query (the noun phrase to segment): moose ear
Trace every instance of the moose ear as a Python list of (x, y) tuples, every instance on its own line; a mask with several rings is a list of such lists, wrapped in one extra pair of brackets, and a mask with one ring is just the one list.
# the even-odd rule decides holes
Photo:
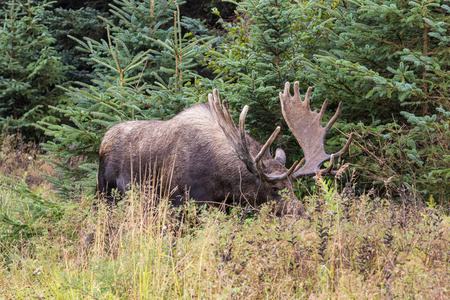
[(281, 148), (277, 148), (276, 151), (275, 155), (275, 159), (279, 161), (281, 164), (285, 165), (286, 161), (286, 156), (285, 152)]

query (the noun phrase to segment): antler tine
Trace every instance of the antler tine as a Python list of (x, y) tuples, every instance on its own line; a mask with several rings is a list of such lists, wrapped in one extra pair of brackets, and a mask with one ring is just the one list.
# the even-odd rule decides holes
[[(340, 151), (330, 155), (325, 153), (324, 145), (327, 132), (332, 126), (340, 115), (342, 110), (342, 103), (340, 103), (336, 112), (324, 128), (321, 124), (328, 102), (326, 99), (321, 108), (320, 112), (310, 110), (310, 97), (312, 89), (310, 86), (307, 90), (304, 101), (301, 100), (299, 90), (299, 83), (295, 81), (294, 88), (294, 96), (292, 97), (289, 91), (289, 83), (285, 84), (284, 92), (280, 94), (281, 106), (284, 118), (289, 127), (303, 150), (305, 156), (292, 175), (296, 177), (312, 176), (318, 173), (323, 174), (330, 173), (334, 164), (333, 160), (347, 151), (350, 145), (353, 136), (351, 135), (345, 146)], [(331, 160), (330, 165), (324, 169), (319, 168), (326, 160)]]
[[(341, 101), (338, 106), (338, 108), (336, 112), (327, 124), (325, 128), (325, 132), (327, 132), (339, 117), (342, 111), (343, 105)], [(353, 137), (354, 133), (351, 133), (344, 146), (341, 150), (335, 153), (334, 152), (334, 157), (337, 158), (338, 158), (344, 153), (347, 151), (353, 139)]]
[(218, 93), (217, 89), (213, 89), (213, 94), (208, 94), (208, 100), (211, 108), (214, 110), (215, 114), (219, 119), (224, 120), (225, 120), (225, 117), (223, 111), (220, 106), (219, 94)]
[[(328, 131), (339, 117), (342, 111), (343, 105), (341, 101), (338, 106), (338, 108), (333, 116), (329, 121), (325, 127), (326, 132)], [(327, 103), (327, 100), (326, 101)]]
[(299, 161), (295, 161), (291, 167), (286, 174), (286, 175), (285, 179), (286, 178), (289, 176), (291, 176), (291, 175), (296, 169), (300, 163)]
[(330, 172), (332, 169), (334, 165), (334, 158), (335, 160), (334, 154), (331, 154), (330, 156), (329, 163), (328, 167), (322, 170), (321, 173), (321, 174), (325, 174), (330, 173)]
[(270, 181), (282, 180), (285, 179), (293, 174), (297, 168), (299, 164), (299, 162), (297, 161), (295, 161), (288, 171), (282, 174), (278, 175), (271, 175), (266, 178)]
[[(245, 149), (247, 149), (247, 144), (245, 130), (245, 119), (249, 108), (248, 105), (245, 105), (240, 115), (239, 120), (239, 129), (242, 143), (243, 143)], [(231, 116), (228, 110), (228, 113), (230, 116), (231, 119)]]
[(303, 166), (305, 162), (305, 158), (304, 156), (298, 164), (295, 170), (294, 169), (294, 173), (301, 169)]
[[(310, 109), (310, 96), (312, 91), (312, 87), (308, 87), (306, 95), (304, 100), (306, 104), (307, 109)], [(299, 86), (298, 82), (295, 82), (294, 87), (294, 98), (297, 93), (299, 99), (301, 100), (299, 93)]]
[(290, 85), (288, 81), (287, 83), (286, 81), (285, 86), (283, 93), (280, 92), (280, 98), (283, 94), (283, 96), (287, 97), (287, 95), (290, 95)]
[(334, 157), (337, 158), (341, 156), (341, 155), (347, 151), (353, 139), (354, 133), (352, 132), (349, 137), (346, 143), (343, 148), (339, 151), (335, 153), (334, 152)]
[(325, 99), (324, 103), (322, 105), (319, 115), (319, 122), (322, 123), (323, 117), (328, 104), (328, 99)]
[(277, 126), (276, 128), (264, 145), (261, 149), (257, 156), (255, 158), (255, 162), (259, 162), (262, 157), (267, 150), (271, 145), (272, 144), (279, 133), (281, 129), (280, 126)]

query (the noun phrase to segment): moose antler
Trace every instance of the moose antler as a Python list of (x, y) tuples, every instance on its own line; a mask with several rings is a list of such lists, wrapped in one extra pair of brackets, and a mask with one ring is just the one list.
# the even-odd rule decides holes
[[(324, 145), (327, 132), (338, 118), (342, 110), (342, 102), (340, 103), (336, 112), (324, 128), (321, 124), (328, 100), (325, 100), (319, 113), (310, 110), (310, 98), (312, 87), (308, 88), (304, 101), (301, 100), (299, 92), (299, 83), (295, 81), (294, 88), (294, 96), (292, 97), (290, 93), (290, 84), (286, 81), (284, 92), (279, 94), (281, 103), (282, 112), (285, 120), (302, 149), (304, 153), (304, 160), (305, 164), (300, 168), (294, 172), (293, 177), (304, 177), (328, 173), (335, 174), (337, 171), (331, 171), (334, 163), (334, 159), (337, 158), (347, 151), (352, 141), (353, 134), (351, 134), (345, 145), (340, 151), (330, 155), (325, 153)], [(330, 160), (330, 165), (325, 169), (320, 169), (320, 167), (326, 160)]]
[(247, 144), (245, 129), (245, 118), (248, 111), (248, 105), (245, 106), (240, 115), (239, 122), (239, 131), (236, 127), (229, 111), (226, 100), (223, 100), (221, 107), (218, 89), (213, 89), (213, 95), (208, 94), (208, 99), (210, 107), (215, 115), (220, 126), (232, 145), (233, 150), (236, 154), (244, 163), (250, 172), (263, 178), (268, 181), (273, 181), (282, 180), (291, 175), (297, 166), (298, 162), (294, 163), (292, 167), (285, 173), (277, 175), (269, 174), (265, 174), (262, 168), (261, 161), (264, 154), (273, 142), (280, 131), (280, 127), (278, 126), (264, 145), (256, 156), (254, 158), (250, 153)]

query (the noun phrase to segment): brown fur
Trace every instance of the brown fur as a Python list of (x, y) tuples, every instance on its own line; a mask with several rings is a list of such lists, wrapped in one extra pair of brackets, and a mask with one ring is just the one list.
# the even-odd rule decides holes
[[(121, 193), (125, 192), (132, 179), (141, 184), (147, 184), (154, 180), (160, 180), (155, 186), (161, 187), (167, 193), (175, 189), (175, 193), (171, 197), (175, 205), (183, 204), (187, 194), (198, 202), (223, 202), (226, 198), (228, 203), (235, 202), (247, 203), (257, 205), (270, 200), (280, 201), (281, 197), (278, 191), (287, 189), (289, 197), (296, 202), (291, 178), (274, 182), (268, 182), (249, 172), (244, 164), (233, 151), (222, 130), (210, 111), (209, 104), (199, 104), (183, 111), (168, 121), (127, 121), (114, 126), (105, 134), (99, 150), (100, 162), (98, 180), (98, 191), (107, 194), (109, 201), (115, 201), (111, 196), (111, 190), (117, 188)], [(266, 173), (281, 174), (287, 171), (284, 165), (266, 153), (262, 162)], [(250, 153), (255, 156), (263, 146), (247, 135)]]

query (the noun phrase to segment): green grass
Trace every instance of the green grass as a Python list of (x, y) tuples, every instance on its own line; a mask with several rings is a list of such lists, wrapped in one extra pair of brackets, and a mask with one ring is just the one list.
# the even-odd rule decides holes
[[(171, 208), (166, 201), (157, 201), (154, 196), (132, 193), (112, 211), (101, 202), (93, 209), (93, 199), (83, 193), (61, 200), (46, 182), (29, 181), (11, 170), (23, 170), (34, 176), (45, 165), (37, 160), (23, 168), (2, 168), (2, 173), (11, 179), (1, 178), (0, 201), (0, 299), (310, 299), (448, 299), (450, 295), (450, 219), (436, 207), (425, 207), (407, 201), (402, 204), (368, 195), (344, 196), (336, 192), (333, 182), (318, 180), (317, 189), (312, 195), (303, 199), (308, 213), (302, 217), (275, 217), (269, 205), (263, 206), (254, 215), (237, 207), (226, 213), (213, 207), (205, 208), (190, 203), (178, 210)], [(84, 242), (91, 232), (94, 236), (92, 243)], [(16, 222), (7, 222), (8, 218)]]

